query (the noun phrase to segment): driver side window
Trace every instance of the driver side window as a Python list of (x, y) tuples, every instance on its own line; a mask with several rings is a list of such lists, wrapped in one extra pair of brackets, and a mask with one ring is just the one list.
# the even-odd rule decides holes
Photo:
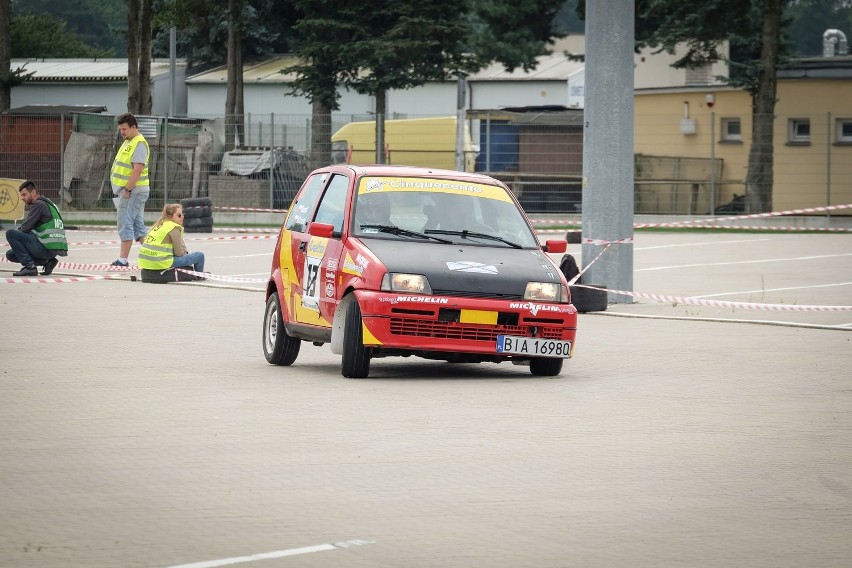
[(335, 174), (332, 178), (319, 205), (316, 216), (315, 221), (321, 223), (326, 223), (334, 226), (334, 233), (342, 235), (345, 205), (349, 184), (349, 180), (345, 175)]
[(285, 228), (295, 232), (306, 232), (311, 213), (314, 209), (317, 199), (321, 192), (329, 175), (330, 174), (316, 174), (309, 179), (292, 205), (285, 222)]

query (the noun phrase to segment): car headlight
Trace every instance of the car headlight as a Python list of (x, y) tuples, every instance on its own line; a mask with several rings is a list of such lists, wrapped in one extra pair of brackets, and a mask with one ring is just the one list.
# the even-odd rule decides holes
[(524, 300), (531, 300), (567, 303), (568, 299), (567, 290), (560, 283), (544, 282), (528, 282), (524, 296)]
[(391, 292), (399, 292), (415, 294), (432, 294), (432, 289), (426, 277), (418, 274), (396, 273), (386, 273), (382, 279), (381, 290)]

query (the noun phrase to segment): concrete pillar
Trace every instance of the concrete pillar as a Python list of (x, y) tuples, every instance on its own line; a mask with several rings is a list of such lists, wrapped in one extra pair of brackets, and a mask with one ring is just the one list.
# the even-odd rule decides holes
[[(586, 3), (585, 58), (585, 90), (582, 209), (582, 261), (585, 268), (603, 249), (605, 245), (585, 243), (586, 239), (612, 241), (633, 237), (634, 193), (633, 99), (634, 95), (634, 0), (596, 0)], [(633, 244), (613, 244), (583, 275), (584, 283), (605, 285), (608, 289), (633, 290)], [(632, 297), (610, 294), (609, 301), (616, 303), (632, 303)]]

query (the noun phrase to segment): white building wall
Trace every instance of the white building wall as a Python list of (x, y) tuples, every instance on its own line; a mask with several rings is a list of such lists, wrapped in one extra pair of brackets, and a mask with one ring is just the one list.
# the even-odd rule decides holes
[(27, 83), (13, 88), (11, 94), (11, 108), (15, 108), (30, 105), (102, 105), (107, 107), (109, 113), (117, 115), (127, 111), (127, 83), (118, 83), (108, 84), (102, 83), (94, 84), (42, 83)]
[(468, 108), (481, 109), (497, 109), (507, 107), (560, 105), (567, 105), (567, 81), (542, 81), (531, 80), (512, 82), (505, 81), (481, 82), (469, 82), (469, 93)]
[[(11, 108), (32, 105), (102, 105), (107, 107), (107, 113), (116, 115), (127, 112), (127, 100), (128, 94), (126, 82), (108, 83), (104, 82), (92, 83), (33, 82), (14, 87), (11, 94)], [(152, 86), (152, 115), (168, 115), (170, 99), (170, 83), (168, 75), (160, 75), (154, 78)], [(185, 114), (187, 106), (185, 76), (181, 69), (176, 74), (176, 87), (175, 98), (177, 115)]]

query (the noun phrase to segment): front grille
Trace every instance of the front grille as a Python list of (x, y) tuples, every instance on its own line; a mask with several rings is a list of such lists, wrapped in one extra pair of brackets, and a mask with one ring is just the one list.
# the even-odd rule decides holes
[[(421, 320), (401, 318), (390, 318), (390, 332), (395, 335), (424, 337), (459, 340), (482, 341), (497, 341), (497, 335), (531, 336), (529, 331), (532, 326), (493, 326), (429, 320)], [(536, 337), (547, 339), (561, 339), (564, 328), (535, 326), (538, 330)]]
[(448, 290), (433, 289), (433, 294), (437, 296), (462, 297), (465, 298), (491, 299), (504, 300), (523, 300), (523, 294), (508, 294), (488, 293), (464, 291)]

